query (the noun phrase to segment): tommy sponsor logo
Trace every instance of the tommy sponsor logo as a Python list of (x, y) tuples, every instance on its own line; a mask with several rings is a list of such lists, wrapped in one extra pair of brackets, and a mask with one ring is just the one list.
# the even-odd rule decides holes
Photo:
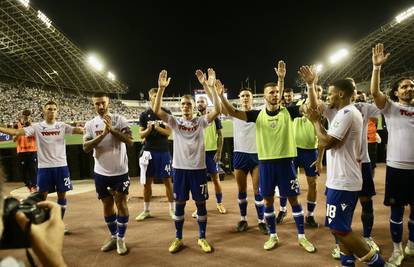
[(410, 117), (414, 116), (414, 112), (411, 112), (407, 110), (400, 109), (400, 115), (406, 116), (410, 116)]
[(198, 129), (198, 125), (193, 126), (191, 127), (187, 127), (183, 125), (178, 125), (178, 129), (181, 130), (189, 132), (193, 132), (197, 130)]
[(60, 133), (60, 131), (45, 131), (41, 132), (42, 136), (58, 136)]
[(347, 205), (344, 203), (343, 204), (342, 202), (341, 207), (343, 211), (347, 208)]
[(95, 133), (97, 136), (103, 134), (104, 131), (102, 130), (97, 130), (99, 131), (95, 131)]

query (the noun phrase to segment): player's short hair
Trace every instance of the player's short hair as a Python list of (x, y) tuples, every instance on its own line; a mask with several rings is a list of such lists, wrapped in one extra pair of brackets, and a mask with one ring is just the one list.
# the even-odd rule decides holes
[(22, 115), (25, 116), (30, 116), (31, 115), (31, 111), (27, 109), (25, 109), (24, 111), (23, 109)]
[(107, 93), (103, 92), (97, 92), (93, 94), (93, 97), (96, 98), (105, 97), (109, 98), (109, 95)]
[(268, 87), (277, 87), (277, 83), (273, 82), (269, 82), (265, 84), (264, 83), (263, 90)]
[(330, 86), (333, 86), (337, 89), (344, 92), (347, 96), (352, 96), (354, 93), (355, 87), (354, 83), (355, 84), (354, 80), (351, 78), (346, 78), (344, 79), (340, 79), (330, 83)]
[(51, 105), (55, 105), (57, 108), (58, 106), (57, 102), (53, 101), (55, 100), (50, 100), (46, 102), (43, 107), (45, 108), (46, 106)]
[(152, 88), (148, 91), (148, 95), (157, 94), (158, 92), (158, 88)]
[(285, 88), (283, 92), (284, 93), (291, 93), (292, 92), (293, 94), (293, 89), (291, 88)]
[(395, 80), (394, 80), (388, 93), (388, 95), (392, 101), (398, 101), (398, 97), (395, 95), (395, 91), (397, 91), (402, 81), (403, 82), (405, 80), (411, 80), (410, 78), (406, 77), (402, 77)]
[(252, 93), (252, 89), (247, 87), (243, 87), (245, 88), (241, 88), (239, 91), (240, 94), (242, 91), (250, 91), (248, 92)]
[(193, 96), (189, 94), (185, 94), (187, 95), (183, 95), (181, 98), (181, 100), (184, 99), (192, 100), (191, 101), (194, 105), (194, 101), (195, 103)]

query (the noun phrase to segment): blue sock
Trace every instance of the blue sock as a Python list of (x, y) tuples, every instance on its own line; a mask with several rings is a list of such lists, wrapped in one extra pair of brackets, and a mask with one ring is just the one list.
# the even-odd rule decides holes
[(314, 211), (317, 203), (315, 202), (308, 201), (307, 204), (308, 217), (309, 216), (313, 216)]
[(67, 200), (66, 198), (62, 199), (59, 199), (58, 197), (57, 203), (60, 205), (61, 209), (61, 218), (63, 219), (64, 217), (67, 205)]
[(217, 203), (222, 203), (222, 193), (216, 193), (216, 197)]
[(292, 212), (296, 225), (298, 233), (299, 234), (304, 234), (304, 214), (302, 208), (303, 207), (299, 204), (292, 206)]
[(354, 267), (355, 265), (355, 257), (352, 255), (346, 255), (341, 252), (340, 255), (340, 259), (342, 267)]
[(280, 197), (280, 211), (286, 211), (287, 199), (286, 197)]
[(110, 232), (113, 237), (115, 237), (117, 234), (117, 218), (116, 214), (112, 214), (114, 215), (106, 216), (104, 217), (105, 221)]
[(368, 266), (377, 267), (383, 267), (385, 263), (385, 262), (381, 256), (377, 253), (376, 252), (368, 262), (366, 262)]
[(361, 202), (362, 209), (361, 218), (362, 223), (363, 227), (363, 236), (366, 238), (371, 236), (372, 229), (374, 221), (373, 207), (373, 203), (372, 200), (367, 201)]
[(276, 232), (276, 227), (275, 218), (274, 209), (273, 205), (268, 207), (265, 206), (264, 213), (264, 214), (268, 228), (269, 228), (269, 233), (271, 234), (275, 234)]
[(238, 195), (238, 203), (240, 210), (240, 214), (243, 218), (244, 217), (247, 215), (247, 204), (248, 206), (247, 197), (247, 193), (245, 192), (239, 192)]
[(197, 220), (199, 227), (199, 238), (201, 239), (205, 239), (206, 235), (207, 216), (206, 203), (204, 202), (201, 204), (196, 204), (197, 208)]
[(410, 213), (408, 224), (409, 236), (409, 240), (413, 242), (414, 242), (414, 213), (413, 209)]
[(176, 230), (176, 238), (182, 239), (183, 232), (184, 218), (184, 210), (186, 203), (183, 204), (175, 202), (175, 215), (174, 219)]
[(391, 232), (392, 239), (394, 243), (399, 243), (402, 241), (403, 229), (403, 222), (404, 206), (391, 206), (390, 230)]
[(122, 216), (118, 215), (117, 218), (118, 238), (124, 238), (125, 234), (128, 224), (129, 216)]
[(255, 194), (255, 205), (257, 213), (257, 218), (261, 221), (263, 221), (264, 217), (264, 202), (263, 197), (259, 194)]

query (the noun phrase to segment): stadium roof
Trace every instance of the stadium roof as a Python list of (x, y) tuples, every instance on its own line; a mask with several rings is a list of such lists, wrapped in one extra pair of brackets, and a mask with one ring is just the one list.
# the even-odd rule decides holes
[(358, 42), (350, 49), (348, 57), (337, 65), (335, 65), (321, 73), (320, 81), (322, 85), (327, 82), (346, 77), (352, 77), (357, 83), (366, 82), (370, 80), (372, 72), (372, 48), (379, 42), (384, 43), (385, 51), (391, 53), (390, 57), (384, 65), (382, 69), (382, 82), (388, 82), (396, 76), (414, 76), (414, 15), (413, 17), (414, 7), (402, 13), (402, 15), (410, 15), (401, 20), (398, 16), (391, 22), (383, 26), (370, 34)]
[(87, 55), (82, 51), (68, 38), (52, 24), (50, 20), (42, 13), (29, 6), (27, 0), (0, 0), (0, 76), (4, 76), (23, 81), (27, 81), (59, 88), (87, 92), (126, 93), (127, 86), (118, 81), (109, 79), (105, 73), (95, 71), (87, 62)]

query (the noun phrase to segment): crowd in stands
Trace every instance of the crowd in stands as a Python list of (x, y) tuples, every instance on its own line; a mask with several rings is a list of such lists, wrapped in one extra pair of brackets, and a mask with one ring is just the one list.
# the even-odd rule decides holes
[[(95, 116), (95, 112), (89, 95), (80, 95), (76, 93), (64, 92), (57, 90), (49, 90), (23, 86), (18, 88), (7, 84), (0, 84), (0, 114), (3, 114), (0, 118), (0, 124), (5, 125), (12, 125), (17, 121), (23, 109), (29, 109), (32, 113), (32, 117), (35, 122), (42, 120), (42, 105), (49, 100), (55, 100), (59, 105), (59, 120), (71, 123), (83, 122), (88, 120)], [(116, 99), (112, 99), (111, 107), (113, 113), (121, 114), (131, 120), (138, 117), (138, 109), (128, 107), (121, 102), (123, 101)]]

